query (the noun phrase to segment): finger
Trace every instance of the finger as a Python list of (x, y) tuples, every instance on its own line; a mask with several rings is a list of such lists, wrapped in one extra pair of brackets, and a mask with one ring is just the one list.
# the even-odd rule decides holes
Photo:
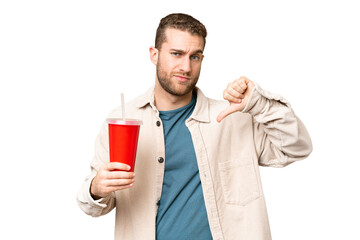
[(242, 77), (242, 78), (235, 80), (235, 84), (236, 82), (235, 86), (237, 86), (239, 90), (237, 90), (241, 93), (244, 93), (247, 89), (248, 88), (247, 84), (247, 80), (246, 79)]
[(127, 189), (133, 187), (134, 184), (132, 182), (132, 184), (121, 186), (116, 187), (112, 187), (108, 190), (112, 190), (110, 191), (112, 192), (120, 190)]
[(123, 163), (115, 162), (111, 162), (107, 164), (104, 167), (104, 169), (110, 171), (114, 170), (118, 170), (127, 171), (131, 169), (132, 168), (128, 165)]
[(109, 187), (115, 187), (127, 185), (134, 183), (135, 179), (113, 179), (111, 180), (107, 180), (106, 182), (106, 186)]
[(241, 84), (236, 80), (232, 83), (231, 87), (232, 85), (232, 88), (236, 90), (237, 92), (242, 93), (245, 91), (241, 86)]
[(217, 122), (219, 122), (219, 123), (226, 117), (232, 113), (234, 112), (230, 109), (232, 108), (227, 108), (221, 112), (220, 113), (217, 117)]
[(226, 92), (233, 97), (237, 99), (242, 99), (246, 96), (245, 95), (238, 91), (232, 88), (229, 89), (228, 88)]
[(223, 94), (223, 97), (224, 99), (230, 101), (228, 102), (241, 103), (241, 98), (234, 97), (233, 95), (229, 94), (229, 93), (226, 89)]
[(135, 173), (134, 172), (118, 171), (110, 171), (112, 172), (108, 172), (108, 178), (111, 179), (133, 179), (135, 177)]
[(119, 186), (106, 188), (108, 189), (106, 190), (107, 194), (111, 194), (109, 193), (114, 192), (116, 191), (125, 189), (130, 188), (134, 185), (132, 184), (128, 184), (130, 185)]
[(245, 81), (243, 82), (247, 85), (250, 81), (247, 77), (243, 76), (242, 76), (237, 80)]

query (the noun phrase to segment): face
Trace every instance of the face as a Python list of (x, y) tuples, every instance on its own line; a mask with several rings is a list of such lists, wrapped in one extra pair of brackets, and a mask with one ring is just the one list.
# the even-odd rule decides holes
[(199, 78), (203, 58), (204, 42), (202, 36), (192, 35), (188, 32), (170, 28), (166, 30), (166, 40), (158, 51), (156, 62), (157, 81), (164, 90), (169, 93), (176, 96), (184, 96), (192, 92)]

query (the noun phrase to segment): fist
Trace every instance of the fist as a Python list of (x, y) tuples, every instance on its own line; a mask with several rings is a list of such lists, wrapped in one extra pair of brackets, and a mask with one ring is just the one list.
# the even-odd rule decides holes
[(101, 198), (103, 198), (115, 191), (124, 189), (132, 187), (135, 180), (135, 173), (131, 172), (127, 172), (130, 168), (130, 166), (121, 163), (115, 162), (111, 162), (102, 166), (99, 170), (91, 183), (90, 192), (92, 196), (95, 200)]
[(252, 81), (245, 77), (240, 77), (240, 78), (228, 84), (226, 89), (224, 90), (223, 94), (223, 98), (228, 101), (229, 101), (230, 105), (219, 114), (216, 121), (220, 122), (227, 116), (234, 112), (241, 111), (244, 109), (250, 97), (252, 90), (255, 86), (255, 85)]

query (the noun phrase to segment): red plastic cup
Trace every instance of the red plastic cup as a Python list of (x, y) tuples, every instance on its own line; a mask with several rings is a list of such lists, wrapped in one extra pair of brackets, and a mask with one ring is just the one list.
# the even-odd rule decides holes
[(138, 138), (140, 129), (140, 125), (143, 125), (141, 120), (128, 119), (122, 120), (124, 119), (107, 119), (108, 126), (109, 130), (109, 142), (110, 162), (118, 162), (126, 164), (132, 168), (127, 172), (132, 172), (134, 171), (136, 155), (138, 143)]

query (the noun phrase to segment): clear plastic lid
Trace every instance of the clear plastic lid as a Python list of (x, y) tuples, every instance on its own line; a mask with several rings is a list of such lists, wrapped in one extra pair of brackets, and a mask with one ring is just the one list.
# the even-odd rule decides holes
[(123, 125), (142, 125), (142, 121), (141, 120), (133, 119), (125, 119), (125, 120), (121, 118), (109, 118), (105, 121), (108, 121), (106, 122), (110, 124)]

